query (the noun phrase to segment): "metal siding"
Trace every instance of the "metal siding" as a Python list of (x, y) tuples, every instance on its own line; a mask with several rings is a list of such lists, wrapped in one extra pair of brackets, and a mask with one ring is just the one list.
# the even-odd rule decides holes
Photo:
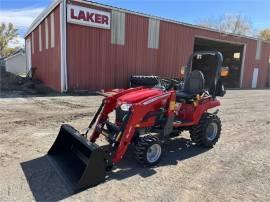
[(151, 50), (147, 48), (148, 32), (148, 18), (142, 17), (138, 17), (134, 15), (126, 14), (125, 17), (125, 35), (126, 41), (125, 45), (121, 45), (111, 44), (111, 34), (110, 30), (101, 29), (70, 24), (67, 25), (68, 31), (68, 35), (67, 39), (68, 43), (68, 81), (70, 90), (74, 90), (78, 89), (83, 90), (95, 90), (107, 88), (113, 88), (127, 86), (130, 75), (143, 73), (148, 74), (153, 73), (156, 66), (156, 62), (157, 54), (156, 50)]
[[(129, 78), (133, 74), (154, 74), (166, 77), (180, 77), (180, 67), (185, 65), (189, 56), (193, 51), (194, 41), (195, 37), (205, 37), (214, 39), (246, 44), (245, 67), (243, 77), (243, 88), (250, 88), (253, 69), (255, 67), (259, 67), (258, 89), (266, 86), (266, 73), (268, 66), (269, 48), (269, 44), (263, 42), (261, 59), (256, 61), (256, 40), (235, 36), (217, 33), (212, 31), (195, 28), (164, 21), (160, 21), (159, 30), (159, 49), (154, 49), (148, 48), (148, 38), (149, 18), (128, 13), (125, 13), (125, 44), (121, 45), (111, 44), (111, 30), (101, 29), (71, 24), (67, 25), (68, 82), (70, 90), (96, 90), (110, 88), (127, 87)], [(111, 10), (76, 2), (71, 3), (106, 11), (111, 13)]]
[[(34, 78), (39, 80), (48, 86), (57, 91), (61, 91), (60, 82), (60, 34), (59, 36), (60, 30), (60, 11), (58, 6), (53, 10), (54, 14), (55, 24), (54, 22), (55, 28), (55, 48), (48, 47), (48, 49), (45, 49), (46, 38), (45, 31), (45, 20), (41, 22), (42, 51), (39, 51), (39, 29), (37, 26), (33, 31), (34, 41), (33, 47), (34, 45), (34, 50), (38, 50), (32, 53), (32, 67), (36, 68), (35, 75), (34, 73)], [(51, 25), (50, 19), (52, 18), (48, 18), (48, 22), (49, 34), (50, 32), (50, 23)], [(25, 39), (31, 38), (32, 34), (31, 34)], [(50, 42), (50, 33), (48, 36)]]

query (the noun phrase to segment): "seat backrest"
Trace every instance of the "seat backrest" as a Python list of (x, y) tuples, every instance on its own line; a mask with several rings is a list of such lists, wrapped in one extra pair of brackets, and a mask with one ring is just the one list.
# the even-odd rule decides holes
[(185, 81), (184, 86), (184, 92), (192, 94), (198, 94), (202, 92), (204, 88), (205, 82), (204, 76), (202, 72), (197, 70), (193, 70), (195, 71), (190, 72)]

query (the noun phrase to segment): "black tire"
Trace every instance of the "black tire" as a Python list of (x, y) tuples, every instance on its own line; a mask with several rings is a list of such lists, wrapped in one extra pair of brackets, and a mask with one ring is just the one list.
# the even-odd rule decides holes
[[(157, 164), (160, 160), (162, 156), (163, 151), (162, 146), (162, 144), (158, 137), (151, 135), (146, 135), (148, 136), (139, 137), (135, 144), (135, 157), (138, 163), (145, 166), (152, 166)], [(147, 153), (150, 147), (155, 144), (159, 145), (161, 150), (161, 152), (158, 158), (153, 162), (154, 161), (149, 161), (147, 157)]]
[(154, 87), (154, 86), (159, 84), (159, 77), (157, 76), (151, 76), (137, 75), (133, 75), (132, 77), (131, 75), (130, 82), (130, 87), (146, 86), (147, 87)]
[[(214, 114), (206, 113), (205, 112), (202, 116), (200, 121), (198, 125), (194, 126), (190, 129), (190, 134), (191, 140), (197, 144), (198, 145), (202, 145), (206, 147), (213, 147), (217, 142), (220, 136), (221, 130), (221, 122), (218, 116)], [(209, 139), (208, 130), (209, 128), (207, 127), (213, 127), (213, 125), (216, 125), (216, 132), (214, 137), (210, 138)]]

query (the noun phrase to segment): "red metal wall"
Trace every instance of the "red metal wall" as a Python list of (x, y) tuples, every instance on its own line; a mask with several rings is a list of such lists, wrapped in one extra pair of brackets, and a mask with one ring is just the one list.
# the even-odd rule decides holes
[[(61, 74), (60, 59), (61, 61), (60, 52), (60, 7), (58, 6), (51, 12), (54, 12), (54, 18), (55, 40), (55, 47), (51, 49), (51, 19), (49, 14), (47, 17), (48, 24), (48, 28), (49, 44), (48, 49), (46, 49), (45, 32), (45, 19), (41, 22), (42, 44), (42, 51), (39, 51), (39, 27), (36, 27), (33, 32), (34, 32), (34, 54), (32, 49), (32, 52), (31, 58), (32, 62), (32, 67), (37, 69), (34, 74), (34, 78), (40, 80), (48, 86), (57, 91), (61, 91)], [(32, 34), (30, 34), (25, 38), (31, 40)]]
[[(167, 22), (161, 22), (160, 29), (160, 48), (159, 53), (160, 61), (162, 61), (163, 65), (170, 64), (166, 66), (171, 70), (168, 71), (177, 74), (178, 70), (177, 69), (177, 64), (184, 64), (190, 54), (192, 53), (194, 45), (194, 39), (197, 37), (206, 37), (211, 39), (228, 41), (232, 42), (241, 43), (246, 45), (246, 51), (244, 65), (243, 84), (242, 88), (250, 88), (251, 86), (253, 69), (258, 66), (259, 70), (259, 74), (257, 87), (262, 88), (266, 86), (267, 79), (268, 63), (270, 52), (270, 44), (263, 42), (262, 44), (261, 59), (256, 61), (256, 49), (257, 41), (251, 39), (229, 35), (221, 34), (216, 32), (179, 25), (174, 24)], [(162, 75), (166, 75), (168, 72), (164, 71), (159, 73)], [(177, 57), (176, 53), (181, 57)]]
[[(259, 88), (265, 87), (267, 78), (268, 59), (270, 52), (270, 45), (263, 42), (261, 60), (255, 61), (256, 49), (256, 40), (221, 34), (211, 31), (194, 28), (163, 21), (160, 22), (160, 37), (158, 49), (150, 49), (147, 47), (148, 41), (148, 18), (146, 17), (126, 13), (125, 40), (125, 46), (111, 44), (111, 35), (110, 30), (101, 29), (67, 23), (67, 62), (69, 90), (73, 90), (77, 89), (84, 90), (94, 90), (127, 86), (129, 77), (133, 74), (156, 74), (169, 77), (172, 76), (178, 77), (180, 73), (180, 66), (185, 65), (189, 56), (193, 51), (194, 41), (195, 37), (208, 37), (213, 39), (222, 40), (246, 44), (246, 51), (243, 84), (243, 88), (250, 88), (252, 78), (253, 68), (260, 67), (259, 73), (258, 84)], [(94, 7), (98, 10), (112, 11), (108, 9)], [(89, 5), (81, 5), (87, 7), (93, 7)], [(74, 1), (73, 4), (79, 4)]]
[[(243, 84), (243, 88), (251, 88), (252, 74), (255, 67), (259, 68), (258, 88), (265, 87), (267, 82), (268, 62), (270, 51), (270, 44), (266, 43), (262, 43), (261, 60), (255, 60), (257, 41), (251, 39), (222, 34), (215, 32), (182, 25), (164, 21), (160, 21), (159, 49), (148, 49), (148, 18), (132, 14), (126, 13), (125, 20), (125, 45), (117, 45), (111, 44), (111, 31), (109, 30), (72, 24), (67, 23), (67, 60), (68, 90), (95, 90), (122, 87), (127, 87), (129, 78), (132, 74), (160, 75), (166, 77), (176, 77), (180, 76), (180, 67), (186, 64), (187, 59), (193, 51), (194, 41), (195, 37), (206, 37), (210, 39), (214, 39), (241, 43), (246, 45), (246, 52), (244, 64)], [(42, 29), (42, 52), (39, 51), (39, 41), (38, 26), (34, 31), (34, 46), (35, 51), (32, 55), (32, 67), (36, 67), (35, 77), (57, 91), (61, 91), (61, 74), (60, 25), (60, 10), (58, 5), (54, 10), (55, 26), (55, 47), (50, 49), (50, 18), (48, 15), (49, 41), (49, 48), (45, 50), (45, 20), (41, 23)], [(111, 12), (112, 10), (71, 1), (70, 1), (67, 3), (78, 4), (83, 6)], [(28, 39), (33, 36), (31, 34), (25, 38)]]
[[(154, 74), (158, 72), (158, 50), (147, 48), (148, 40), (148, 19), (144, 17), (126, 14), (125, 46), (111, 44), (111, 34), (110, 30), (101, 29), (71, 24), (67, 23), (67, 64), (69, 89), (72, 90), (78, 89), (85, 90), (94, 90), (108, 88), (122, 87), (128, 85), (128, 78), (133, 74)], [(110, 11), (105, 9), (97, 8), (101, 10)]]

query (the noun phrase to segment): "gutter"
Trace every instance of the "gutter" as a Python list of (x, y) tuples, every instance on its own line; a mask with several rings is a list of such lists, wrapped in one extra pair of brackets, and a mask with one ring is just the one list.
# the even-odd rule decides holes
[(66, 4), (66, 0), (62, 0), (60, 4), (60, 53), (61, 59), (60, 57), (61, 65), (61, 93), (66, 92), (68, 91), (67, 72), (67, 59), (66, 54), (67, 52), (66, 47), (67, 49), (66, 34), (67, 36), (66, 29), (67, 20), (66, 14), (67, 8)]

